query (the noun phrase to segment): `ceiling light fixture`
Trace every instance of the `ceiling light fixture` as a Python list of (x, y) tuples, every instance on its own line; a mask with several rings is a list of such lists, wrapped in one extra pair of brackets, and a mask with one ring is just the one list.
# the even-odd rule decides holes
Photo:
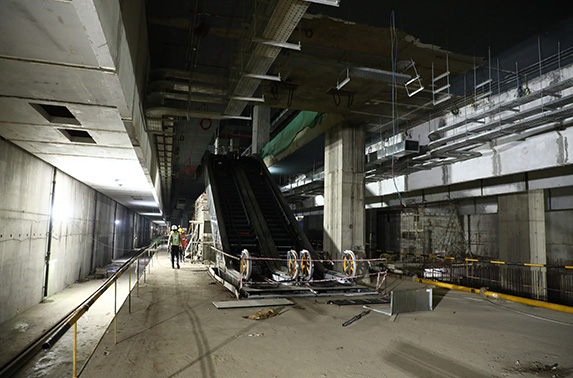
[(277, 81), (281, 82), (280, 72), (278, 76), (275, 76), (260, 74), (246, 73), (248, 74), (244, 74), (243, 76), (251, 78), (264, 80)]
[(245, 120), (252, 121), (252, 118), (248, 116), (244, 116), (226, 115), (222, 115), (222, 119), (234, 119)]
[(349, 76), (369, 80), (391, 83), (399, 84), (403, 84), (412, 78), (407, 74), (393, 72), (367, 67), (351, 67), (350, 70)]
[(264, 96), (263, 96), (260, 98), (250, 97), (236, 96), (232, 96), (231, 99), (235, 100), (244, 101), (261, 102), (265, 102)]
[(327, 5), (334, 6), (338, 7), (340, 3), (340, 0), (303, 0), (305, 1), (313, 3), (322, 4)]
[(272, 46), (277, 47), (283, 48), (300, 51), (301, 50), (301, 46), (300, 42), (297, 44), (285, 42), (281, 42), (275, 41), (256, 38), (252, 41), (254, 42)]
[(337, 79), (337, 83), (336, 89), (339, 90), (343, 87), (348, 83), (350, 82), (349, 71), (349, 70), (347, 67), (345, 70), (346, 74), (346, 78), (341, 82), (340, 81), (339, 83)]

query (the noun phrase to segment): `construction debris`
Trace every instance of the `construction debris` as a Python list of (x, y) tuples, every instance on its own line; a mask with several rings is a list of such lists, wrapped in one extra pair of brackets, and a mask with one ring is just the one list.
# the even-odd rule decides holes
[(260, 320), (272, 317), (279, 315), (278, 311), (277, 313), (273, 308), (268, 308), (259, 311), (256, 313), (249, 316), (245, 316), (244, 318), (246, 318), (254, 320)]
[(221, 301), (213, 302), (213, 305), (218, 309), (242, 308), (251, 307), (257, 307), (280, 306), (284, 306), (293, 305), (295, 303), (285, 298), (268, 298), (266, 299), (248, 299), (228, 301)]
[(342, 326), (345, 327), (351, 324), (357, 320), (368, 314), (370, 311), (371, 310), (366, 310), (357, 315), (343, 323)]
[(363, 299), (359, 298), (353, 299), (349, 299), (331, 300), (327, 301), (327, 304), (334, 304), (339, 306), (348, 305), (357, 305), (380, 304), (385, 304), (390, 303), (390, 298), (383, 297), (381, 298), (369, 298)]

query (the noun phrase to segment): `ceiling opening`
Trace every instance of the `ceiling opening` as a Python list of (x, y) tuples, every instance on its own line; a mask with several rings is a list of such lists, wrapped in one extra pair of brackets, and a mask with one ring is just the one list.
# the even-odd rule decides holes
[(83, 130), (69, 129), (58, 129), (66, 138), (72, 142), (83, 143), (89, 143), (93, 144), (97, 143), (95, 141), (88, 132)]
[(41, 104), (31, 103), (30, 105), (42, 115), (48, 122), (53, 123), (62, 124), (81, 125), (80, 123), (69, 110), (66, 106), (57, 105)]

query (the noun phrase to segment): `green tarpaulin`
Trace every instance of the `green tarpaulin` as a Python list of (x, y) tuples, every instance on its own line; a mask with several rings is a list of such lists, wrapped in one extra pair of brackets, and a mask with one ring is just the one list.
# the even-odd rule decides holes
[(292, 121), (274, 138), (263, 147), (261, 151), (261, 155), (263, 159), (269, 155), (276, 156), (289, 147), (299, 133), (307, 127), (312, 128), (321, 123), (323, 113), (308, 111), (303, 111)]

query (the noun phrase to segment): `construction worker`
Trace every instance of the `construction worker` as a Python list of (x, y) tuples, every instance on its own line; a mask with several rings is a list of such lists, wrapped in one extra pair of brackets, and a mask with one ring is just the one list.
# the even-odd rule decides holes
[(182, 247), (180, 251), (180, 260), (183, 262), (185, 262), (185, 251), (187, 244), (187, 237), (183, 229), (180, 226), (179, 231), (180, 232), (182, 239)]
[(181, 268), (179, 262), (180, 252), (182, 249), (182, 238), (180, 234), (176, 225), (173, 225), (171, 228), (172, 230), (169, 235), (168, 242), (168, 251), (170, 252), (171, 256), (172, 268), (175, 269), (175, 259), (177, 262), (177, 269)]

